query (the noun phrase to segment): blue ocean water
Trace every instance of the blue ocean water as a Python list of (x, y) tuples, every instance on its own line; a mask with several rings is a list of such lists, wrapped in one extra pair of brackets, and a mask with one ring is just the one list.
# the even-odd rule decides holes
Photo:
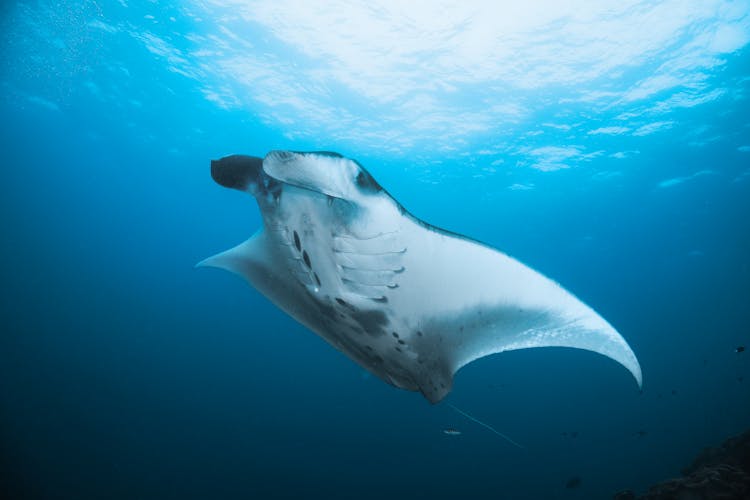
[[(620, 489), (640, 490), (677, 474), (700, 451), (750, 427), (750, 354), (735, 350), (750, 343), (750, 9), (746, 2), (557, 2), (522, 5), (374, 2), (108, 1), (40, 1), (4, 2), (0, 8), (0, 96), (3, 175), (1, 203), (0, 468), (5, 498), (609, 498)], [(602, 356), (571, 349), (528, 349), (485, 357), (460, 370), (447, 401), (523, 444), (521, 451), (451, 408), (379, 381), (229, 273), (194, 268), (195, 262), (247, 239), (261, 224), (255, 200), (214, 184), (208, 161), (234, 152), (262, 156), (272, 149), (336, 151), (356, 159), (409, 211), (428, 222), (491, 244), (559, 282), (612, 323), (636, 352), (645, 376), (642, 393), (626, 370)]]

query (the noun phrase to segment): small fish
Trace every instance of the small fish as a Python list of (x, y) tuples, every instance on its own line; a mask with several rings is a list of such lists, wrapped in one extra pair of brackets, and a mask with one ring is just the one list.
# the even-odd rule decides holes
[(580, 487), (582, 480), (579, 476), (574, 476), (567, 481), (565, 485), (565, 488), (570, 489), (574, 489)]
[(643, 438), (641, 437), (645, 437), (648, 433), (648, 432), (644, 430), (640, 430), (636, 432), (636, 434), (637, 436)]
[(745, 351), (745, 346), (739, 345), (741, 346), (736, 347), (735, 350), (736, 353), (741, 353)]
[(458, 436), (462, 434), (462, 432), (454, 428), (447, 428), (443, 430), (443, 432), (444, 434), (452, 436)]

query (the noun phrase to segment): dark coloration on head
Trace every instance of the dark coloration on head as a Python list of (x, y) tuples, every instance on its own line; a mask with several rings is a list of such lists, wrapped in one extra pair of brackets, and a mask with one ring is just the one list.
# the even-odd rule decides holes
[(369, 193), (376, 193), (382, 191), (382, 187), (375, 180), (367, 171), (360, 167), (361, 169), (356, 178), (356, 183), (362, 192)]
[(215, 182), (222, 186), (243, 191), (246, 190), (251, 183), (257, 183), (262, 173), (262, 168), (263, 160), (257, 157), (242, 155), (231, 155), (218, 160), (211, 160), (211, 175)]
[(737, 348), (736, 346), (735, 352), (740, 353), (744, 352), (745, 350), (745, 346), (738, 346)]
[(265, 173), (263, 169), (263, 159), (257, 157), (242, 155), (232, 155), (220, 159), (211, 161), (211, 175), (215, 182), (222, 186), (243, 191), (248, 191), (256, 197), (265, 197), (270, 194), (277, 202), (281, 194), (282, 184), (278, 181)]
[(581, 486), (582, 480), (579, 476), (574, 476), (567, 481), (565, 485), (566, 489), (573, 489), (577, 488)]

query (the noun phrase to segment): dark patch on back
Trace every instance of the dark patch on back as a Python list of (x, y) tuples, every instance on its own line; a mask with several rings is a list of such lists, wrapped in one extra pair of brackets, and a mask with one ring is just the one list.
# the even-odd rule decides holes
[(296, 230), (292, 232), (294, 233), (293, 234), (294, 244), (297, 250), (300, 251), (301, 251), (301, 242), (298, 234)]
[(397, 339), (399, 338), (399, 334), (397, 332), (393, 331), (392, 334), (393, 337)]
[(313, 273), (313, 276), (315, 280), (318, 287), (322, 286), (321, 285), (321, 282), (317, 274), (318, 273)]

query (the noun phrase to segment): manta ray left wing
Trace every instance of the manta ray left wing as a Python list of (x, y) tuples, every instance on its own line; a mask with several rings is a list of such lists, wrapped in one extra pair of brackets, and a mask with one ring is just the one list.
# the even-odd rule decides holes
[(579, 348), (605, 355), (625, 366), (641, 385), (641, 370), (633, 352), (619, 333), (593, 310), (551, 280), (501, 252), (467, 238), (431, 226), (410, 215), (358, 163), (333, 153), (272, 152), (264, 159), (236, 156), (212, 163), (212, 175), (220, 184), (250, 193), (258, 200), (265, 227), (243, 245), (208, 259), (204, 263), (239, 273), (281, 308), (370, 371), (395, 386), (421, 392), (431, 402), (439, 402), (450, 391), (454, 374), (464, 365), (484, 356), (514, 349), (555, 346)]

